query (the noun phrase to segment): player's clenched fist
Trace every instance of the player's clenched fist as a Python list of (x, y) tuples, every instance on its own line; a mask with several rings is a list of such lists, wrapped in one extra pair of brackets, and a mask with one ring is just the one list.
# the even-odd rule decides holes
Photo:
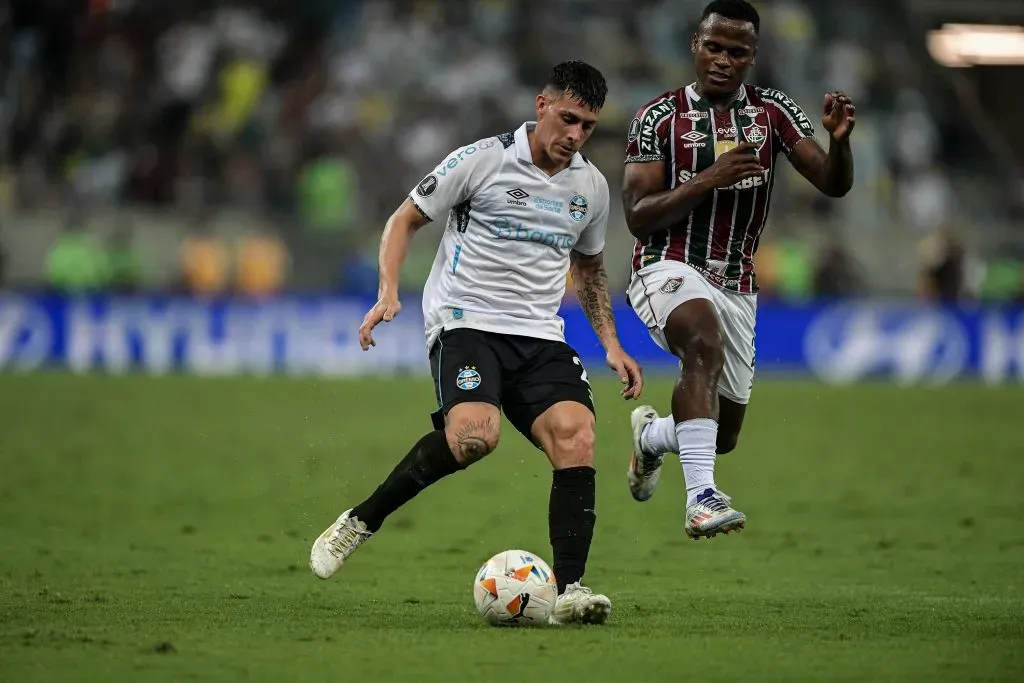
[(372, 330), (381, 322), (390, 322), (397, 316), (401, 309), (401, 304), (396, 295), (383, 295), (378, 301), (367, 313), (359, 329), (359, 339), (361, 348), (365, 351), (376, 344), (372, 336)]
[(727, 188), (745, 179), (761, 175), (764, 169), (755, 153), (757, 146), (749, 142), (742, 142), (732, 149), (722, 154), (706, 172), (716, 188)]

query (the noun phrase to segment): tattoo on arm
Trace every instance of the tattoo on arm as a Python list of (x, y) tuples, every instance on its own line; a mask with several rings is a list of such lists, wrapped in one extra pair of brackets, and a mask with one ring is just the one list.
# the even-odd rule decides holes
[(578, 297), (582, 308), (603, 345), (617, 338), (608, 285), (608, 277), (603, 265), (603, 259), (599, 255), (594, 257), (575, 257), (573, 261), (574, 278)]
[(455, 435), (458, 449), (463, 461), (468, 464), (476, 461), (487, 455), (493, 448), (493, 434), (495, 430), (492, 419), (489, 417), (483, 420), (472, 421), (459, 428)]

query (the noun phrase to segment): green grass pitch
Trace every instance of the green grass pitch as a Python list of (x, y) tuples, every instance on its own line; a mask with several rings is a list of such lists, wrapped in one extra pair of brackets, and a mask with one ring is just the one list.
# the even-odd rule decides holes
[[(337, 514), (369, 492), (428, 427), (432, 396), (429, 380), (339, 381), (3, 375), (0, 389), (0, 681), (463, 681), (583, 680), (588, 681), (1024, 681), (1024, 390), (967, 385), (911, 390), (872, 384), (844, 389), (770, 380), (758, 383), (739, 450), (719, 459), (718, 482), (749, 517), (746, 532), (697, 543), (684, 539), (680, 467), (669, 460), (658, 495), (645, 505), (632, 502), (623, 479), (630, 442), (627, 405), (617, 398), (615, 382), (598, 382), (598, 525), (586, 582), (614, 600), (612, 619), (604, 628), (491, 629), (476, 616), (470, 595), (473, 573), (491, 553), (519, 546), (548, 558), (547, 502), (550, 473), (546, 460), (507, 425), (499, 451), (482, 463), (439, 484), (399, 511), (332, 581), (318, 582), (307, 569), (309, 544)], [(670, 384), (652, 380), (644, 397), (664, 409)]]

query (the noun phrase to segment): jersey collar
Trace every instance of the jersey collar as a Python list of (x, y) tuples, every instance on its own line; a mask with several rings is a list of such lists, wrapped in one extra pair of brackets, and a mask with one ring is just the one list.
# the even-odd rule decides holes
[[(685, 93), (691, 100), (700, 104), (703, 106), (710, 107), (710, 104), (702, 97), (698, 94), (695, 81), (685, 87)], [(741, 85), (739, 97), (730, 105), (734, 107), (747, 104), (748, 100), (747, 90), (745, 85)]]
[[(536, 121), (526, 121), (514, 133), (516, 153), (519, 160), (533, 165), (532, 154), (528, 138), (528, 131), (535, 129), (536, 125)], [(586, 162), (580, 153), (576, 152), (571, 159), (570, 164), (570, 168), (580, 168), (586, 166)]]

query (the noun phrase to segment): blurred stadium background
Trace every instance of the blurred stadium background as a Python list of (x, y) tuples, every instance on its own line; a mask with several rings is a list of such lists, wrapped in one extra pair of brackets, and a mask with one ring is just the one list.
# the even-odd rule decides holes
[[(351, 357), (361, 300), (376, 292), (376, 244), (385, 218), (424, 173), (460, 144), (512, 128), (532, 114), (532, 98), (552, 62), (582, 57), (602, 68), (610, 83), (610, 99), (588, 151), (615, 188), (620, 183), (625, 132), (634, 109), (662, 90), (690, 81), (692, 72), (687, 42), (703, 0), (575, 0), (200, 2), (38, 0), (12, 3), (4, 16), (2, 139), (0, 179), (0, 286), (8, 291), (61, 294), (172, 294), (200, 299), (264, 301), (256, 324), (298, 343), (295, 316), (278, 306), (286, 295), (329, 296), (344, 312), (308, 313), (304, 323), (329, 328), (306, 353)], [(818, 301), (894, 299), (914, 304), (898, 313), (862, 306), (828, 321), (816, 366), (839, 364), (857, 328), (882, 356), (915, 328), (918, 352), (934, 357), (911, 374), (971, 373), (978, 369), (977, 326), (985, 319), (922, 313), (924, 304), (1010, 304), (1024, 297), (1024, 137), (1015, 116), (1024, 108), (1021, 34), (930, 36), (947, 24), (1000, 23), (1012, 28), (1024, 12), (1020, 2), (778, 0), (760, 3), (764, 25), (754, 82), (788, 91), (816, 121), (825, 89), (844, 88), (858, 103), (855, 190), (843, 201), (825, 200), (784, 164), (760, 254), (762, 368), (806, 369), (805, 334), (774, 314)], [(157, 354), (145, 333), (158, 334), (144, 306), (121, 307), (122, 299), (106, 299), (106, 310), (80, 318), (54, 300), (4, 298), (7, 335), (0, 340), (0, 366), (30, 367), (67, 358), (65, 345), (90, 334), (68, 320), (98, 320), (144, 336), (121, 365)], [(410, 298), (399, 339), (418, 326), (416, 293), (428, 274), (437, 239), (436, 227), (417, 238), (403, 278)], [(164, 314), (163, 338), (173, 337), (178, 367), (190, 357), (189, 340), (205, 344), (200, 307)], [(607, 261), (616, 293), (625, 289), (631, 240), (617, 205), (613, 206)], [(894, 361), (861, 353), (857, 366), (837, 373), (884, 372)], [(252, 359), (250, 365), (300, 371), (280, 350), (269, 359)], [(944, 67), (978, 44), (1003, 47), (966, 60), (967, 68)], [(425, 366), (397, 351), (396, 361), (369, 361), (378, 372), (392, 364)], [(1003, 330), (1022, 339), (1024, 329), (1002, 315)], [(215, 343), (235, 343), (207, 328)], [(367, 368), (364, 358), (344, 366)]]
[[(533, 98), (553, 62), (578, 57), (599, 66), (609, 80), (610, 98), (586, 152), (609, 178), (613, 199), (606, 260), (616, 293), (625, 291), (631, 241), (617, 203), (626, 131), (637, 106), (693, 78), (688, 43), (705, 0), (16, 0), (0, 8), (0, 525), (0, 677), (6, 680), (291, 680), (296, 670), (339, 671), (353, 680), (459, 680), (486, 663), (489, 680), (523, 680), (522, 664), (543, 658), (546, 672), (622, 681), (642, 670), (666, 681), (700, 663), (701, 680), (928, 680), (1022, 680), (1024, 626), (1021, 432), (1024, 316), (1024, 1), (1012, 0), (761, 0), (762, 34), (754, 82), (791, 93), (819, 128), (823, 92), (843, 88), (857, 103), (856, 186), (845, 200), (823, 200), (784, 163), (759, 253), (758, 380), (740, 449), (719, 462), (720, 480), (752, 521), (739, 542), (683, 547), (680, 504), (672, 491), (639, 509), (628, 501), (620, 474), (630, 448), (627, 415), (569, 285), (564, 310), (570, 340), (589, 367), (598, 398), (601, 519), (589, 581), (616, 599), (613, 642), (579, 632), (539, 637), (481, 632), (468, 599), (471, 574), (483, 559), (507, 546), (546, 550), (547, 464), (510, 432), (497, 456), (439, 494), (403, 510), (339, 582), (316, 584), (304, 567), (310, 542), (343, 508), (368, 492), (426, 428), (431, 400), (418, 297), (436, 249), (438, 226), (418, 234), (404, 274), (405, 308), (364, 355), (355, 332), (376, 291), (376, 249), (384, 221), (408, 190), (458, 145), (513, 128), (531, 115)], [(624, 343), (654, 377), (673, 368), (620, 297), (616, 309)], [(671, 375), (650, 381), (647, 399), (665, 409)], [(233, 377), (277, 373), (307, 376), (299, 381)], [(679, 636), (695, 607), (710, 618)], [(676, 471), (662, 487), (680, 488)]]

